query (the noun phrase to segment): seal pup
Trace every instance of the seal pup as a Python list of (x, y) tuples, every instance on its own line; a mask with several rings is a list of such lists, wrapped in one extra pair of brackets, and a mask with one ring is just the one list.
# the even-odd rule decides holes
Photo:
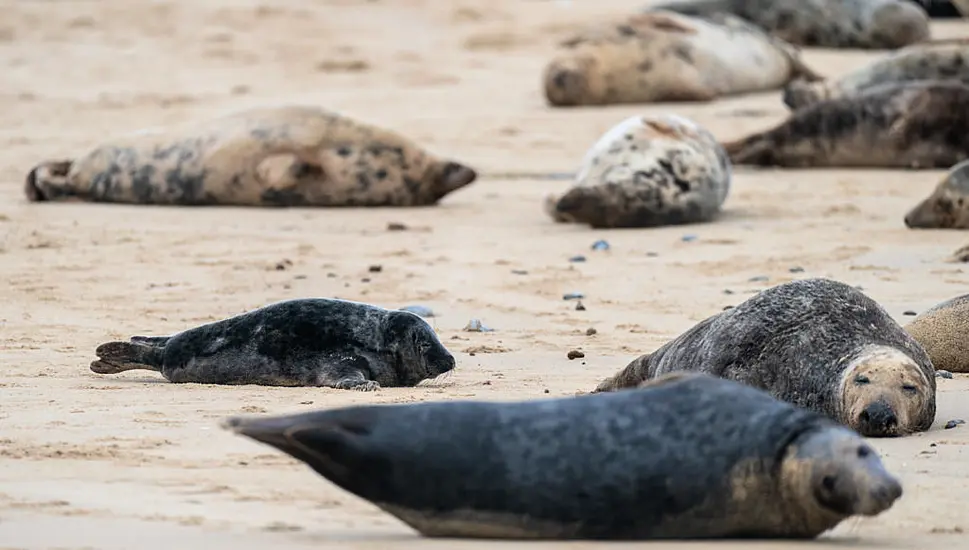
[(969, 160), (954, 165), (942, 179), (929, 196), (920, 202), (905, 215), (904, 220), (906, 227), (920, 229), (969, 229)]
[(445, 401), (400, 405), (358, 406), (283, 416), (229, 418), (223, 427), (289, 454), (344, 490), (372, 503), (426, 537), (585, 540), (752, 538), (813, 538), (853, 515), (875, 516), (890, 508), (903, 492), (900, 482), (886, 470), (876, 452), (859, 435), (815, 413), (783, 403), (753, 388), (708, 375), (674, 375), (630, 391), (515, 402)]
[(785, 121), (770, 129), (723, 144), (733, 165), (752, 165), (797, 168), (822, 167), (887, 168), (947, 168), (969, 157), (969, 86), (953, 81), (915, 81), (881, 85), (855, 95), (818, 102), (792, 112)]
[(826, 279), (804, 279), (775, 286), (759, 293), (737, 306), (708, 318), (651, 353), (641, 356), (596, 388), (595, 393), (624, 389), (669, 372), (697, 371), (737, 381), (767, 391), (774, 397), (827, 416), (869, 437), (892, 437), (928, 430), (936, 415), (936, 385), (934, 368), (924, 349), (876, 302), (850, 285)]
[(879, 85), (922, 80), (955, 80), (969, 85), (969, 39), (938, 40), (906, 47), (883, 56), (868, 64), (837, 78), (810, 82), (798, 79), (791, 82), (784, 88), (783, 101), (788, 108), (794, 110), (819, 101), (852, 95)]
[(803, 63), (794, 47), (768, 35), (744, 20), (725, 14), (708, 21), (670, 13), (636, 14), (618, 22), (592, 27), (560, 43), (560, 51), (547, 65), (544, 72), (544, 94), (549, 105), (558, 107), (684, 101), (707, 102), (722, 96), (778, 89), (796, 77), (811, 80), (822, 78)]
[(723, 13), (733, 14), (751, 22), (768, 33), (794, 45), (813, 47), (855, 49), (895, 49), (930, 39), (929, 19), (926, 11), (907, 0), (675, 0), (670, 2), (653, 5), (645, 9), (646, 14), (656, 10), (668, 11), (704, 18), (714, 17)]
[(135, 369), (158, 370), (169, 382), (232, 385), (250, 384), (284, 386), (322, 386), (371, 392), (382, 387), (411, 387), (426, 379), (434, 378), (455, 369), (455, 359), (441, 343), (431, 326), (419, 316), (406, 311), (390, 310), (367, 304), (335, 299), (312, 298), (287, 300), (268, 305), (230, 318), (196, 327), (171, 336), (155, 337), (134, 336), (127, 342), (108, 342), (97, 347), (99, 359), (91, 362), (90, 369), (98, 374), (113, 374)]
[(903, 328), (925, 349), (935, 369), (958, 373), (969, 373), (969, 294), (964, 294), (940, 303), (920, 314)]
[(202, 122), (128, 134), (100, 145), (77, 159), (44, 162), (30, 170), (24, 188), (28, 201), (76, 201), (168, 205), (295, 206), (312, 207), (365, 206), (428, 206), (476, 180), (476, 172), (467, 166), (432, 155), (404, 136), (315, 107), (297, 105), (293, 106), (253, 108)]
[(621, 121), (605, 133), (586, 154), (576, 177), (575, 185), (560, 197), (551, 194), (545, 198), (545, 212), (557, 222), (585, 223), (597, 228), (647, 227), (708, 221), (718, 213), (727, 196), (731, 181), (731, 166), (724, 150), (712, 134), (691, 120), (672, 114), (653, 116), (634, 116)]

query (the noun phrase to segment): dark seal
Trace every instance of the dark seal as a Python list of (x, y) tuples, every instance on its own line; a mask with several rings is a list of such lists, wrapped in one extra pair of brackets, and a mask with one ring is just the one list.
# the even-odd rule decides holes
[(936, 305), (917, 316), (913, 321), (903, 328), (925, 349), (936, 369), (957, 373), (969, 373), (969, 310), (969, 293), (945, 301)]
[(412, 386), (455, 369), (455, 361), (428, 323), (413, 313), (385, 309), (371, 305), (335, 299), (296, 299), (276, 303), (233, 317), (194, 328), (166, 337), (133, 336), (129, 342), (111, 342), (100, 345), (95, 352), (100, 358), (90, 364), (91, 371), (101, 374), (112, 374), (135, 369), (157, 370), (172, 383), (247, 384), (290, 386), (321, 386), (368, 391), (382, 387)]
[(641, 388), (620, 392), (508, 403), (458, 401), (382, 406), (360, 406), (285, 416), (228, 419), (223, 426), (296, 457), (339, 487), (372, 503), (428, 537), (548, 539), (660, 539), (768, 537), (775, 538), (813, 538), (853, 515), (874, 516), (888, 509), (903, 494), (900, 482), (887, 472), (875, 451), (857, 434), (817, 414), (783, 403), (756, 389), (712, 376), (672, 375)]
[(914, 229), (969, 229), (969, 160), (965, 160), (951, 167), (929, 196), (922, 200), (905, 215), (904, 220), (906, 227)]
[(792, 112), (788, 119), (773, 128), (723, 145), (734, 165), (751, 165), (799, 168), (818, 167), (891, 168), (947, 168), (969, 157), (969, 86), (956, 81), (934, 81), (930, 80), (887, 84), (870, 88), (856, 95), (817, 102)]
[(615, 376), (598, 385), (597, 392), (629, 388), (668, 372), (699, 371), (750, 385), (768, 392), (774, 397), (830, 417), (867, 436), (890, 437), (928, 430), (936, 414), (936, 388), (934, 367), (924, 349), (875, 301), (849, 285), (826, 279), (809, 279), (786, 283), (765, 290), (735, 307), (708, 318), (653, 352), (637, 358)]

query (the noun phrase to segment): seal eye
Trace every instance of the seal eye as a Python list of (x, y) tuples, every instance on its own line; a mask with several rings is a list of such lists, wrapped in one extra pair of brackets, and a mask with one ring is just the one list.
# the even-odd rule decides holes
[(857, 451), (857, 456), (860, 458), (864, 458), (868, 457), (871, 453), (871, 449), (866, 446), (860, 446)]
[(854, 380), (855, 384), (860, 385), (864, 385), (870, 383), (870, 381), (868, 377), (863, 375), (857, 375)]
[(906, 393), (912, 395), (913, 395), (918, 392), (917, 391), (917, 387), (913, 385), (911, 385), (905, 384), (907, 385), (902, 385), (902, 390)]

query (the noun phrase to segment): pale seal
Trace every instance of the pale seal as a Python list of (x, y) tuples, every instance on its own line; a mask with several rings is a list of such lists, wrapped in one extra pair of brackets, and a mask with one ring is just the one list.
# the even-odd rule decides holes
[(930, 39), (929, 17), (924, 10), (907, 0), (675, 0), (667, 3), (655, 4), (646, 9), (646, 14), (657, 9), (706, 18), (728, 13), (744, 18), (765, 31), (789, 43), (800, 46), (853, 49), (895, 49)]
[(930, 195), (921, 201), (904, 216), (904, 223), (908, 228), (921, 229), (969, 229), (969, 160), (965, 160), (951, 167), (948, 172), (936, 186)]
[(459, 163), (438, 158), (404, 136), (312, 106), (257, 107), (199, 123), (191, 123), (149, 132), (137, 132), (108, 141), (76, 159), (40, 163), (29, 172), (24, 190), (30, 201), (71, 200), (135, 204), (263, 206), (426, 206), (436, 204), (442, 197), (475, 181), (476, 171)]
[(691, 120), (672, 114), (654, 116), (633, 116), (617, 124), (600, 137), (585, 155), (572, 188), (560, 197), (552, 195), (545, 197), (545, 212), (558, 222), (586, 223), (593, 227), (647, 227), (708, 221), (717, 215), (728, 194), (731, 181), (731, 166), (724, 150), (711, 133)]
[(934, 368), (924, 349), (876, 302), (852, 286), (826, 279), (805, 279), (779, 285), (763, 291), (735, 307), (710, 317), (651, 353), (639, 357), (613, 377), (602, 382), (595, 392), (610, 391), (632, 387), (668, 372), (698, 371), (730, 379), (767, 391), (776, 398), (825, 415), (869, 437), (892, 437), (928, 430), (936, 414), (936, 385)]
[(889, 53), (868, 64), (837, 78), (810, 82), (798, 79), (791, 82), (784, 88), (783, 103), (792, 110), (824, 100), (853, 95), (880, 85), (925, 80), (955, 80), (969, 85), (969, 39), (938, 40), (911, 46)]
[(779, 89), (795, 78), (815, 80), (821, 77), (802, 63), (794, 47), (768, 35), (747, 22), (726, 14), (713, 20), (703, 20), (670, 13), (637, 14), (618, 22), (592, 27), (562, 42), (558, 52), (544, 70), (544, 91), (547, 102), (554, 107), (686, 101), (706, 102), (723, 96)]
[(426, 321), (411, 312), (391, 310), (341, 299), (288, 299), (229, 318), (196, 327), (170, 336), (158, 337), (134, 336), (127, 342), (111, 342), (100, 345), (95, 352), (100, 357), (89, 365), (92, 371), (101, 374), (112, 374), (135, 369), (158, 370), (169, 382), (234, 385), (319, 386), (366, 391), (387, 387), (415, 386), (423, 380), (437, 377), (455, 368), (455, 360)]
[(815, 413), (783, 403), (758, 390), (708, 375), (666, 377), (642, 388), (622, 392), (514, 402), (448, 401), (382, 406), (359, 406), (284, 416), (227, 419), (222, 426), (293, 456), (339, 487), (378, 506), (426, 537), (533, 539), (813, 538), (853, 515), (875, 516), (890, 508), (903, 492), (900, 482), (886, 470), (876, 452), (859, 435)]
[(947, 168), (969, 157), (969, 86), (953, 81), (916, 81), (877, 86), (855, 95), (818, 102), (792, 112), (786, 120), (773, 128), (724, 144), (733, 165), (753, 165), (798, 168), (821, 167), (890, 168)]
[(939, 303), (921, 314), (903, 328), (924, 348), (931, 360), (935, 369), (958, 373), (969, 373), (969, 293)]

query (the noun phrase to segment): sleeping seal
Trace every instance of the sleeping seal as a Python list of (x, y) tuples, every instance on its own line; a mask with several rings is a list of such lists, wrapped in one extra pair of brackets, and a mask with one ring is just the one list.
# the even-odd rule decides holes
[(428, 206), (476, 180), (476, 171), (459, 163), (438, 158), (403, 136), (312, 106), (285, 106), (248, 109), (210, 120), (122, 136), (98, 146), (76, 160), (46, 161), (34, 167), (26, 177), (25, 192), (29, 201), (80, 201), (136, 204), (330, 207), (351, 206)]
[(969, 229), (969, 160), (965, 160), (951, 167), (948, 172), (937, 185), (930, 195), (920, 202), (905, 215), (904, 220), (906, 227), (916, 229)]
[(935, 369), (958, 373), (969, 373), (969, 293), (942, 302), (923, 312), (904, 328), (925, 350), (930, 358)]
[(877, 454), (859, 435), (815, 413), (783, 403), (753, 388), (708, 375), (673, 375), (630, 391), (516, 402), (446, 401), (399, 405), (359, 406), (276, 417), (229, 418), (222, 426), (293, 456), (339, 487), (374, 504), (426, 537), (555, 539), (813, 538), (853, 515), (875, 516), (891, 507), (903, 492), (899, 481), (886, 470)]
[(440, 342), (430, 325), (417, 315), (344, 300), (315, 298), (287, 300), (259, 308), (240, 315), (187, 330), (171, 336), (155, 337), (134, 336), (127, 342), (108, 342), (97, 347), (98, 358), (89, 366), (94, 373), (112, 374), (135, 369), (155, 370), (173, 383), (246, 384), (289, 386), (326, 386), (341, 389), (372, 391), (381, 387), (414, 386), (423, 380), (436, 377), (455, 368), (455, 359)]
[(671, 114), (655, 116), (633, 116), (622, 121), (605, 133), (588, 151), (577, 174), (575, 185), (560, 197), (550, 195), (545, 198), (545, 212), (558, 222), (585, 223), (597, 228), (646, 227), (709, 221), (719, 213), (729, 191), (732, 167), (721, 145), (709, 131), (686, 118)]
[(637, 358), (615, 376), (602, 382), (595, 392), (632, 388), (643, 381), (675, 371), (699, 371), (737, 381), (764, 390), (778, 399), (821, 413), (869, 437), (891, 437), (927, 430), (934, 420), (936, 411), (935, 371), (924, 349), (873, 300), (849, 285), (827, 279), (809, 279), (785, 283), (763, 291), (735, 307), (708, 318), (653, 352)]

